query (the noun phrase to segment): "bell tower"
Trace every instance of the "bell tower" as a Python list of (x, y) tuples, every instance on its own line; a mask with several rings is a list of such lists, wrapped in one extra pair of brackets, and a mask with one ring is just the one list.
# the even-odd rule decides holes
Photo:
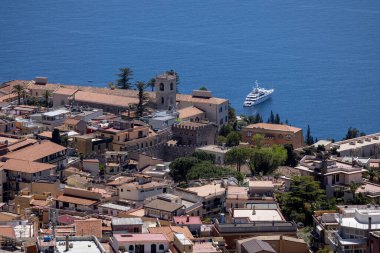
[(176, 105), (176, 77), (175, 75), (171, 75), (166, 72), (156, 77), (155, 82), (156, 103), (158, 111), (159, 110), (167, 110), (171, 109), (171, 110), (175, 109)]

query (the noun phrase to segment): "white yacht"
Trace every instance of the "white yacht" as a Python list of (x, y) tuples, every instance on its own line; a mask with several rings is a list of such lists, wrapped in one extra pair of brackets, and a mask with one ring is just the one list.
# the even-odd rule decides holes
[(244, 103), (244, 107), (250, 107), (261, 103), (270, 98), (272, 94), (274, 91), (274, 89), (267, 89), (269, 90), (259, 87), (259, 85), (257, 81), (255, 82), (255, 86), (251, 92), (247, 95)]

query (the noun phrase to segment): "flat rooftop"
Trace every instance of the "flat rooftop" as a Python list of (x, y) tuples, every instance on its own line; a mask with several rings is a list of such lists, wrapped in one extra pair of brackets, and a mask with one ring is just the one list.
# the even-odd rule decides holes
[(256, 210), (248, 209), (234, 209), (233, 214), (233, 218), (247, 218), (251, 221), (284, 221), (283, 217), (277, 209), (267, 209), (259, 210), (261, 209)]
[(94, 241), (88, 241), (90, 240), (86, 241), (69, 241), (70, 245), (72, 242), (73, 247), (68, 249), (70, 250), (68, 251), (66, 251), (66, 245), (63, 245), (63, 241), (58, 241), (57, 244), (57, 248), (59, 253), (85, 253), (83, 252), (90, 253), (101, 253), (105, 252), (100, 249), (99, 248)]
[(217, 195), (225, 192), (225, 188), (222, 187), (221, 184), (217, 184), (211, 183), (212, 184), (207, 184), (202, 186), (196, 187), (191, 187), (186, 189), (193, 192), (195, 192), (198, 196), (205, 197), (211, 195)]
[(206, 146), (197, 148), (197, 150), (200, 150), (208, 152), (219, 153), (224, 153), (228, 152), (229, 149), (227, 148), (215, 145), (210, 145)]

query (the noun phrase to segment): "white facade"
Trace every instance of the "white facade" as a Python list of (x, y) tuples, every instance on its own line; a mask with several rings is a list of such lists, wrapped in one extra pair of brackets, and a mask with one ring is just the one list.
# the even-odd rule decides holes
[(119, 193), (119, 198), (122, 199), (134, 201), (138, 201), (137, 202), (145, 200), (147, 198), (159, 195), (163, 193), (166, 193), (167, 187), (167, 185), (165, 184), (153, 182), (151, 183), (144, 184), (140, 185), (135, 183), (130, 183), (120, 186), (118, 191)]

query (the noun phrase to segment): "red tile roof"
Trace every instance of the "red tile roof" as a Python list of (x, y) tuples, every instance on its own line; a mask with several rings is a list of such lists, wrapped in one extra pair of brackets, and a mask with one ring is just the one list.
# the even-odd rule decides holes
[(60, 145), (54, 143), (50, 141), (44, 141), (40, 144), (36, 144), (7, 154), (2, 157), (10, 159), (12, 158), (21, 160), (32, 161), (36, 161), (50, 155), (66, 150), (66, 148)]
[(10, 171), (12, 171), (24, 173), (28, 173), (30, 174), (52, 169), (56, 167), (55, 165), (43, 163), (27, 161), (23, 160), (12, 159), (8, 159), (3, 165), (3, 169)]

